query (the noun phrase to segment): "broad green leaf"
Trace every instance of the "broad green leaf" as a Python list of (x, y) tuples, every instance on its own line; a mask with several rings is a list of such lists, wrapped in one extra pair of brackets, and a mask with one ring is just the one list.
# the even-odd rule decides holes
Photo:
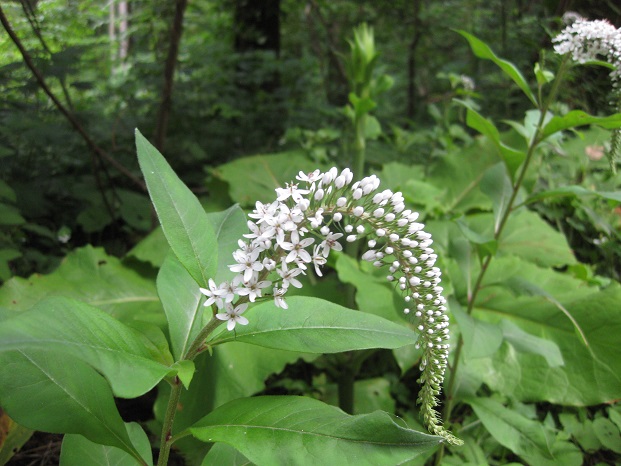
[(439, 437), (414, 431), (397, 422), (388, 414), (378, 411), (371, 414), (350, 416), (339, 409), (305, 397), (280, 396), (276, 397), (256, 397), (239, 399), (223, 405), (199, 421), (188, 430), (195, 436), (204, 442), (224, 442), (234, 447), (251, 461), (258, 464), (279, 464), (316, 465), (319, 457), (322, 464), (359, 465), (394, 465), (411, 459), (430, 449), (434, 448), (441, 442)]
[(136, 423), (127, 423), (125, 426), (130, 438), (142, 457), (143, 461), (138, 460), (124, 451), (113, 446), (102, 445), (90, 441), (81, 435), (73, 434), (68, 434), (64, 436), (61, 449), (60, 462), (60, 466), (82, 466), (86, 465), (91, 466), (122, 466), (153, 465), (151, 447), (148, 438), (141, 426)]
[[(523, 258), (542, 266), (562, 266), (576, 263), (576, 260), (570, 248), (564, 235), (555, 230), (535, 213), (527, 210), (522, 210), (511, 215), (505, 226), (498, 245), (498, 254), (503, 255), (512, 254)], [(494, 220), (492, 214), (476, 214), (468, 217), (468, 225), (474, 231), (484, 235), (493, 234)]]
[(513, 192), (513, 186), (506, 172), (504, 164), (500, 163), (487, 169), (481, 181), (480, 187), (481, 191), (485, 194), (492, 200), (494, 217), (494, 234), (498, 231), (502, 217), (506, 212), (509, 207), (509, 203)]
[(467, 358), (472, 359), (487, 357), (495, 353), (502, 343), (503, 337), (501, 329), (499, 325), (479, 320), (467, 314), (461, 307), (457, 301), (450, 300), (450, 309), (458, 324), (464, 343), (465, 354)]
[(173, 361), (165, 361), (165, 356), (145, 336), (121, 323), (104, 312), (86, 304), (66, 298), (52, 297), (42, 301), (28, 311), (18, 313), (13, 317), (5, 320), (0, 328), (0, 352), (7, 351), (32, 349), (45, 350), (55, 354), (67, 354), (87, 362), (104, 375), (112, 387), (116, 396), (131, 398), (144, 394), (154, 386), (172, 370), (168, 367)]
[(292, 151), (266, 155), (256, 155), (238, 159), (213, 169), (213, 175), (229, 184), (229, 193), (232, 199), (244, 207), (254, 207), (257, 201), (265, 202), (272, 202), (276, 199), (275, 188), (284, 186), (286, 182), (296, 182), (295, 178), (300, 171), (309, 172), (321, 167), (310, 160), (303, 150)]
[(508, 75), (518, 86), (535, 106), (539, 107), (536, 98), (525, 79), (517, 68), (511, 63), (496, 56), (489, 46), (479, 39), (463, 30), (457, 30), (457, 32), (467, 39), (473, 52), (477, 57), (490, 60), (500, 67), (504, 73)]
[[(22, 425), (32, 429), (56, 433), (78, 433), (95, 442), (120, 448), (136, 457), (139, 456), (131, 442), (114, 402), (112, 391), (106, 380), (87, 364), (74, 357), (70, 357), (44, 349), (33, 349), (29, 348), (17, 351), (0, 352), (0, 403), (13, 419)], [(8, 325), (10, 320), (3, 322)]]
[[(238, 342), (231, 342), (227, 344), (214, 347), (211, 355), (206, 352), (195, 358), (196, 372), (189, 389), (182, 392), (179, 404), (184, 408), (177, 413), (172, 431), (176, 433), (190, 426), (217, 407), (234, 399), (251, 396), (264, 390), (266, 381), (270, 375), (281, 373), (287, 364), (292, 364), (302, 357), (308, 361), (315, 357), (294, 352), (265, 348)], [(175, 443), (175, 447), (182, 451), (185, 457), (194, 463), (200, 463), (207, 450), (207, 445), (192, 437), (184, 437)], [(156, 419), (161, 423), (170, 390), (168, 383), (161, 383), (158, 389), (158, 400), (155, 407)], [(152, 430), (161, 431), (161, 424)]]
[(47, 297), (59, 295), (74, 298), (99, 308), (121, 321), (141, 320), (163, 325), (163, 318), (161, 307), (153, 281), (142, 276), (134, 270), (124, 265), (118, 258), (106, 254), (103, 248), (86, 247), (72, 251), (55, 271), (47, 275), (35, 274), (26, 279), (15, 277), (6, 282), (0, 290), (0, 305), (12, 310), (26, 310)]
[[(476, 245), (481, 259), (489, 255), (495, 255), (498, 247), (498, 243), (491, 234), (485, 235), (480, 234), (470, 229), (466, 223), (464, 217), (460, 217), (455, 222), (466, 239), (470, 242)], [(456, 238), (453, 243), (457, 240)]]
[(609, 116), (604, 117), (592, 116), (580, 110), (574, 110), (561, 117), (555, 116), (547, 123), (543, 129), (542, 137), (545, 138), (559, 131), (576, 127), (593, 124), (609, 129), (621, 127), (621, 113), (617, 113)]
[(161, 227), (157, 227), (137, 244), (127, 253), (127, 257), (133, 257), (141, 261), (149, 263), (158, 269), (161, 266), (170, 249), (170, 247), (162, 230)]
[(234, 448), (227, 444), (223, 443), (215, 443), (209, 451), (200, 466), (216, 466), (220, 465), (235, 466), (249, 466), (254, 465), (248, 459)]
[(139, 163), (142, 171), (154, 206), (166, 237), (173, 251), (196, 282), (205, 287), (209, 278), (214, 276), (218, 265), (217, 245), (212, 225), (198, 199), (178, 177), (164, 158), (140, 133), (136, 130), (136, 143)]
[(558, 416), (560, 421), (563, 426), (565, 431), (575, 439), (583, 450), (587, 452), (593, 452), (602, 448), (602, 444), (597, 437), (593, 429), (593, 422), (589, 419), (579, 420), (574, 413), (562, 412)]
[(491, 399), (479, 397), (466, 400), (471, 406), (488, 431), (499, 443), (512, 451), (530, 464), (555, 466), (557, 465), (578, 466), (582, 465), (582, 455), (579, 449), (568, 441), (555, 438), (555, 434), (540, 422), (529, 419)]
[(157, 288), (167, 319), (172, 351), (175, 360), (180, 360), (186, 353), (195, 338), (206, 323), (204, 316), (206, 310), (211, 314), (210, 310), (201, 305), (202, 295), (195, 281), (179, 261), (174, 253), (170, 251), (161, 267), (157, 277)]
[(251, 322), (248, 326), (237, 326), (235, 333), (224, 330), (209, 341), (210, 346), (232, 341), (238, 341), (271, 348), (312, 353), (331, 353), (372, 348), (395, 348), (415, 343), (418, 335), (407, 328), (370, 314), (352, 310), (325, 300), (309, 297), (295, 296), (288, 299), (289, 310), (277, 309), (272, 301), (268, 301), (257, 305), (245, 314)]
[[(494, 374), (484, 380), (490, 387), (521, 400), (534, 401), (544, 401), (561, 404), (581, 406), (605, 403), (621, 398), (621, 352), (617, 337), (621, 331), (621, 315), (618, 311), (621, 300), (621, 286), (612, 286), (604, 291), (586, 288), (583, 282), (568, 278), (556, 284), (548, 280), (547, 275), (561, 275), (549, 270), (537, 270), (532, 266), (524, 265), (520, 272), (554, 296), (572, 318), (543, 296), (517, 296), (498, 287), (483, 290), (478, 299), (475, 311), (478, 317), (497, 320), (509, 320), (530, 334), (553, 342), (558, 346), (564, 362), (563, 366), (551, 367), (547, 360), (538, 354), (507, 352), (498, 352), (490, 362)], [(576, 331), (576, 326), (572, 320), (576, 322), (589, 345), (584, 345), (583, 336)]]

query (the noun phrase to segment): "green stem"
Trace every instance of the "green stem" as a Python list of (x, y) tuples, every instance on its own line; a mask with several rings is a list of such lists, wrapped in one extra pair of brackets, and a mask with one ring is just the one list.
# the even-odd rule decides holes
[[(567, 57), (564, 57), (559, 67), (556, 79), (553, 81), (551, 89), (547, 99), (540, 109), (540, 115), (535, 134), (529, 144), (528, 150), (517, 179), (513, 185), (512, 193), (494, 235), (494, 239), (498, 241), (513, 210), (513, 206), (537, 147), (543, 140), (542, 133), (546, 115), (551, 104), (555, 98), (563, 75), (567, 66)], [(463, 345), (463, 336), (460, 332), (454, 357), (454, 363), (449, 376), (446, 392), (446, 401), (443, 418), (448, 421), (451, 415), (454, 404), (455, 386)], [(468, 299), (467, 315), (472, 315), (477, 296), (482, 287), (482, 282), (491, 262), (493, 256), (488, 254), (482, 265), (471, 295)], [(436, 455), (435, 465), (440, 465), (443, 456), (444, 445), (442, 445)]]
[[(171, 384), (171, 390), (168, 401), (163, 422), (160, 445), (160, 451), (158, 459), (157, 466), (164, 466), (168, 463), (168, 459), (172, 445), (178, 438), (172, 436), (172, 429), (177, 409), (183, 386), (178, 377), (175, 377)], [(204, 349), (203, 345), (206, 338), (223, 322), (214, 316), (200, 332), (195, 339), (186, 354), (181, 360), (192, 360)]]

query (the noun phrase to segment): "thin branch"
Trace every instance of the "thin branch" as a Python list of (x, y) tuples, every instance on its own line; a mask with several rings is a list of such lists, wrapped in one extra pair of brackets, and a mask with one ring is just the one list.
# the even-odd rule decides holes
[(96, 144), (90, 137), (74, 116), (58, 99), (52, 92), (46, 83), (42, 74), (34, 64), (29, 54), (13, 30), (0, 5), (0, 21), (14, 43), (19, 50), (24, 61), (35, 77), (39, 85), (52, 101), (57, 108), (65, 117), (73, 127), (81, 136), (92, 151), (101, 159), (106, 161), (131, 180), (144, 191), (146, 191), (146, 186), (142, 180), (135, 175), (128, 169)]
[(162, 93), (162, 98), (159, 109), (155, 134), (154, 138), (155, 146), (158, 150), (162, 151), (164, 146), (170, 113), (172, 105), (172, 93), (174, 78), (174, 74), (178, 58), (179, 45), (183, 29), (183, 22), (185, 10), (187, 6), (187, 0), (177, 0), (175, 14), (172, 27), (168, 53), (165, 65), (164, 74), (164, 83)]

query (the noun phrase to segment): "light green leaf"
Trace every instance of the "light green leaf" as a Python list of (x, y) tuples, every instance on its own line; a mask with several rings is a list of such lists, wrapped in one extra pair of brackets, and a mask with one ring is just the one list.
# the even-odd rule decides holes
[[(88, 365), (78, 359), (52, 352), (47, 349), (28, 349), (0, 352), (0, 402), (2, 406), (16, 422), (31, 429), (57, 433), (78, 433), (95, 442), (120, 448), (134, 456), (139, 457), (127, 433), (114, 403), (112, 392), (103, 377)], [(9, 325), (10, 319), (2, 324)]]
[(617, 113), (609, 116), (604, 117), (592, 116), (580, 110), (573, 110), (561, 117), (555, 116), (547, 123), (543, 129), (542, 137), (545, 138), (559, 131), (576, 127), (593, 124), (609, 129), (621, 127), (621, 113)]
[(162, 230), (161, 227), (157, 227), (137, 244), (127, 253), (127, 257), (133, 257), (141, 261), (149, 263), (158, 269), (161, 266), (170, 248), (170, 247)]
[(195, 366), (193, 360), (181, 360), (174, 363), (171, 367), (177, 372), (177, 376), (182, 383), (186, 390), (188, 389), (195, 373)]
[(534, 464), (544, 466), (555, 466), (561, 464), (568, 466), (580, 466), (582, 462), (582, 454), (576, 446), (567, 441), (556, 439), (553, 432), (549, 430), (541, 423), (524, 417), (516, 411), (510, 409), (491, 399), (478, 397), (466, 400), (471, 406), (490, 434), (502, 445), (509, 449), (522, 458), (529, 464)]
[(563, 357), (557, 345), (552, 341), (532, 335), (526, 332), (509, 320), (502, 320), (500, 324), (504, 339), (511, 343), (517, 351), (531, 353), (540, 355), (544, 357), (550, 367), (556, 367), (564, 365)]
[(136, 130), (136, 143), (139, 162), (154, 206), (166, 237), (173, 251), (190, 274), (200, 285), (206, 287), (209, 278), (214, 276), (218, 265), (217, 245), (213, 228), (202, 206), (196, 197), (178, 177), (164, 158), (140, 133)]
[(0, 305), (12, 310), (26, 310), (45, 298), (52, 296), (62, 296), (74, 298), (99, 308), (116, 318), (123, 321), (141, 320), (163, 325), (163, 318), (161, 307), (153, 281), (142, 276), (134, 270), (126, 266), (116, 257), (107, 255), (102, 248), (86, 247), (72, 251), (55, 271), (47, 275), (35, 274), (26, 279), (17, 277), (8, 280), (0, 290)]
[(440, 442), (440, 438), (411, 430), (397, 422), (387, 414), (378, 411), (371, 414), (349, 416), (339, 409), (305, 397), (278, 396), (245, 398), (233, 401), (217, 409), (202, 419), (189, 429), (194, 436), (205, 442), (224, 442), (234, 447), (251, 461), (260, 464), (281, 464), (316, 465), (319, 457), (323, 464), (358, 465), (394, 465), (411, 459), (430, 449), (435, 448)]
[(167, 319), (172, 349), (175, 360), (180, 360), (186, 353), (195, 338), (206, 323), (204, 316), (205, 308), (201, 304), (202, 295), (197, 284), (171, 250), (160, 268), (157, 279), (157, 288)]
[(68, 434), (64, 436), (61, 449), (60, 462), (60, 466), (122, 466), (153, 465), (151, 447), (148, 438), (141, 426), (136, 423), (127, 423), (125, 426), (130, 437), (140, 454), (144, 462), (139, 461), (134, 457), (122, 450), (115, 447), (98, 444), (90, 441), (81, 435), (73, 434)]
[(254, 465), (248, 459), (234, 448), (224, 443), (216, 443), (209, 451), (200, 466), (216, 466), (220, 465), (235, 466), (249, 466)]
[(593, 420), (593, 429), (597, 437), (604, 447), (617, 453), (621, 453), (621, 435), (619, 430), (615, 424), (607, 418), (600, 417)]
[(57, 354), (67, 354), (87, 362), (105, 376), (112, 387), (116, 396), (131, 398), (142, 395), (152, 388), (172, 370), (162, 360), (166, 358), (146, 337), (116, 320), (104, 312), (86, 304), (66, 298), (52, 297), (42, 301), (28, 311), (22, 312), (4, 321), (0, 329), (0, 352), (5, 351), (38, 349)]
[(503, 337), (501, 329), (498, 324), (493, 324), (479, 320), (467, 314), (461, 307), (457, 301), (451, 299), (450, 304), (450, 309), (456, 320), (459, 326), (460, 331), (463, 337), (465, 354), (468, 358), (473, 359), (487, 357), (495, 353), (502, 343)]
[(260, 303), (245, 314), (251, 323), (246, 326), (238, 326), (235, 333), (224, 330), (209, 341), (210, 346), (232, 341), (238, 341), (271, 348), (313, 353), (331, 353), (372, 348), (395, 348), (415, 343), (418, 335), (405, 327), (373, 315), (349, 309), (325, 300), (311, 297), (295, 296), (287, 299), (289, 309), (285, 310), (276, 308), (273, 302)]
[(513, 186), (506, 172), (504, 164), (500, 163), (487, 169), (481, 181), (480, 187), (481, 191), (485, 194), (492, 200), (494, 216), (494, 234), (498, 231), (501, 220), (506, 211), (509, 207), (509, 203), (513, 192)]
[(496, 56), (489, 46), (479, 39), (463, 30), (457, 30), (457, 32), (467, 39), (473, 52), (477, 57), (490, 60), (500, 67), (504, 73), (508, 75), (519, 87), (534, 105), (538, 107), (537, 101), (527, 82), (518, 69), (511, 63)]

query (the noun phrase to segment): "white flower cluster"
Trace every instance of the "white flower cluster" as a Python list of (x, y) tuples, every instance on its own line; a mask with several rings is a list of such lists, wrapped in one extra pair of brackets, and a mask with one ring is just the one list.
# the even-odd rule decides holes
[(579, 63), (584, 63), (588, 61), (605, 59), (615, 68), (610, 75), (615, 88), (621, 79), (621, 28), (617, 29), (606, 20), (600, 20), (590, 21), (583, 18), (578, 18), (553, 39), (555, 52), (561, 55), (570, 53), (573, 59)]
[(249, 321), (241, 315), (249, 303), (261, 298), (273, 299), (276, 306), (286, 309), (285, 295), (290, 287), (301, 288), (301, 284), (297, 277), (306, 273), (311, 265), (319, 276), (330, 252), (343, 250), (340, 239), (350, 243), (365, 237), (368, 247), (361, 257), (377, 267), (388, 266), (388, 281), (394, 283), (403, 296), (404, 304), (403, 312), (411, 318), (421, 333), (416, 346), (423, 349), (419, 399), (425, 420), (431, 431), (452, 441), (458, 441), (442, 428), (435, 409), (443, 380), (448, 358), (449, 321), (445, 299), (442, 295), (441, 272), (435, 265), (437, 256), (431, 246), (431, 235), (423, 231), (424, 225), (417, 222), (419, 214), (405, 208), (403, 194), (388, 189), (379, 191), (380, 179), (372, 175), (352, 184), (353, 174), (347, 167), (339, 173), (335, 167), (325, 172), (298, 173), (297, 181), (276, 190), (277, 200), (270, 204), (256, 203), (256, 209), (249, 215), (247, 241), (240, 240), (238, 250), (232, 255), (236, 263), (228, 267), (237, 274), (234, 279), (217, 285), (210, 279), (209, 289), (200, 289), (207, 298), (205, 305), (215, 305), (220, 312), (215, 317), (226, 321), (230, 331), (238, 324), (245, 325)]

